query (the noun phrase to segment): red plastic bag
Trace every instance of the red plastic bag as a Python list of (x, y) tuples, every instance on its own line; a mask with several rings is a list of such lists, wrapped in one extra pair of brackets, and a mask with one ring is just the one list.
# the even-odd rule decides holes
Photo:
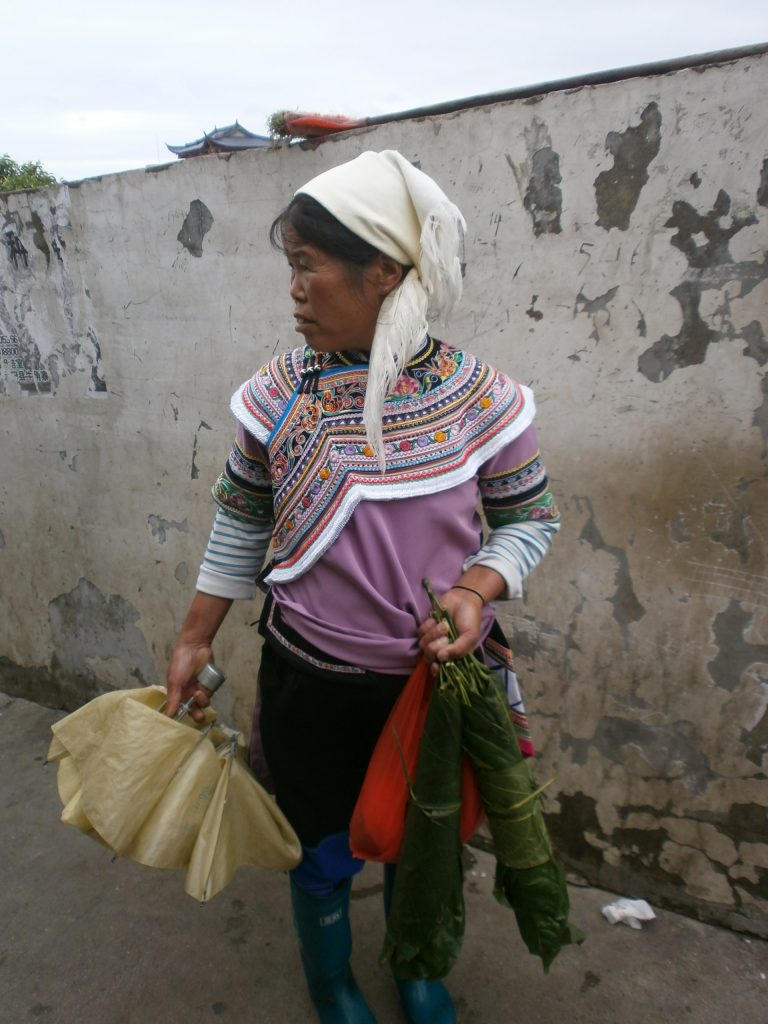
[[(407, 778), (414, 779), (418, 758), (419, 743), (423, 731), (432, 690), (429, 667), (424, 661), (420, 660), (396, 702), (374, 749), (350, 824), (350, 846), (354, 855), (366, 860), (393, 863), (397, 862), (404, 831), (405, 817), (409, 796)], [(476, 831), (483, 817), (483, 810), (473, 771), (465, 756), (462, 763), (462, 801), (460, 830), (462, 842), (466, 842)]]

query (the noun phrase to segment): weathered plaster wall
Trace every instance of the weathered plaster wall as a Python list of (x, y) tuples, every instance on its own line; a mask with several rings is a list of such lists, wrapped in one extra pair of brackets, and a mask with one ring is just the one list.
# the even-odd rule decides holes
[[(0, 688), (69, 708), (104, 689), (160, 679), (189, 598), (212, 512), (208, 489), (227, 454), (233, 428), (226, 405), (232, 389), (275, 349), (293, 343), (286, 270), (265, 241), (268, 223), (299, 183), (366, 148), (398, 147), (455, 195), (468, 220), (466, 300), (444, 337), (465, 343), (535, 388), (542, 446), (564, 517), (563, 532), (522, 602), (500, 609), (514, 641), (541, 756), (540, 778), (558, 772), (548, 805), (553, 833), (567, 862), (604, 886), (768, 935), (768, 570), (766, 566), (768, 427), (768, 106), (768, 56), (763, 56), (386, 125), (309, 147), (196, 159), (146, 173), (133, 172), (0, 201), (5, 247), (0, 253), (0, 426), (2, 437), (0, 552), (4, 614), (0, 623)], [(258, 654), (255, 607), (240, 606), (225, 625), (216, 655), (231, 673), (219, 704), (230, 718), (247, 726)]]

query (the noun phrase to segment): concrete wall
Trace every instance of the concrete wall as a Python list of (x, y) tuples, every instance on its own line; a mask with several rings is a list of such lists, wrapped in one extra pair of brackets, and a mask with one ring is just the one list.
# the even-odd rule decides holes
[[(231, 390), (273, 351), (293, 343), (285, 265), (266, 244), (266, 226), (298, 185), (321, 170), (369, 148), (397, 148), (437, 178), (462, 208), (468, 220), (466, 302), (443, 336), (471, 347), (536, 389), (542, 446), (564, 517), (563, 531), (522, 601), (499, 609), (514, 641), (541, 758), (539, 778), (558, 773), (547, 807), (563, 858), (598, 884), (757, 933), (768, 934), (768, 782), (768, 570), (766, 566), (768, 423), (768, 232), (768, 55), (383, 125), (309, 147), (202, 158), (0, 200), (5, 248), (0, 254), (0, 431), (0, 564), (4, 610), (0, 624), (0, 689), (70, 709), (102, 690), (160, 680), (193, 587), (212, 512), (209, 488), (226, 457), (233, 432), (227, 404)], [(225, 625), (216, 655), (231, 675), (218, 703), (227, 717), (247, 728), (258, 659), (257, 607), (240, 605)]]

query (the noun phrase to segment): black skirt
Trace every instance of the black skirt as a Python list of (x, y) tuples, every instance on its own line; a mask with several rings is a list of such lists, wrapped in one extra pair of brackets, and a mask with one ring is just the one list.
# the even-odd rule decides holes
[[(277, 802), (304, 846), (314, 847), (326, 836), (347, 830), (372, 752), (389, 715), (408, 677), (368, 672), (344, 673), (345, 662), (334, 661), (339, 670), (322, 668), (298, 654), (299, 638), (280, 624), (281, 634), (291, 633), (289, 647), (277, 640), (274, 632), (262, 628), (271, 609), (267, 609), (261, 625), (265, 640), (259, 674), (260, 704), (259, 726), (264, 754), (273, 781)], [(323, 654), (305, 645), (309, 655)]]

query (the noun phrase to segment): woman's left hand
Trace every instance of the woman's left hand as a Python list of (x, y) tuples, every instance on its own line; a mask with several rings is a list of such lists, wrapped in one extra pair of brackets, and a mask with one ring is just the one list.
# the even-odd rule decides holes
[(432, 675), (437, 675), (439, 668), (438, 663), (461, 657), (474, 651), (479, 642), (483, 604), (480, 598), (473, 592), (461, 589), (451, 589), (439, 597), (440, 602), (450, 613), (458, 634), (457, 640), (451, 643), (448, 638), (448, 623), (439, 623), (430, 616), (419, 627), (418, 633), (420, 649), (425, 660), (431, 664)]

